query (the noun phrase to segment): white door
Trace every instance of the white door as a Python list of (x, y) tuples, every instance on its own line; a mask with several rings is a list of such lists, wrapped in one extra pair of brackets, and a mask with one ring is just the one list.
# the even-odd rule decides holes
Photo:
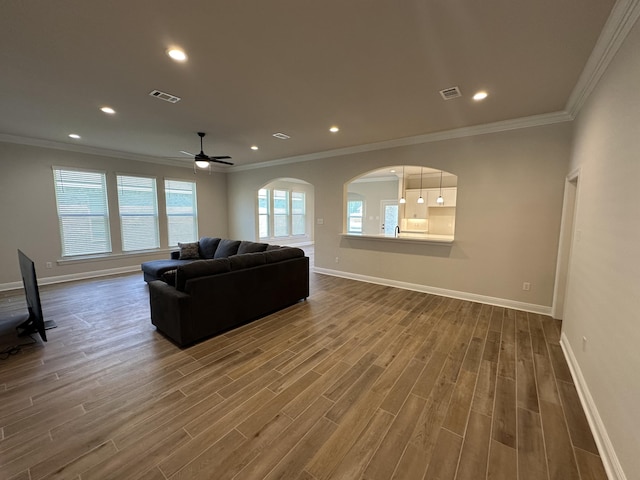
[(398, 205), (397, 201), (382, 201), (382, 215), (383, 221), (382, 230), (385, 235), (394, 235), (397, 226), (399, 226), (398, 209)]

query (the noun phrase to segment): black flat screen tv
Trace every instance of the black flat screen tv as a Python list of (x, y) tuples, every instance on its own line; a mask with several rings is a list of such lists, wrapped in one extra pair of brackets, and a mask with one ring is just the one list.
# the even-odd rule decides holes
[(22, 279), (28, 308), (29, 316), (26, 320), (16, 327), (18, 331), (18, 336), (24, 336), (38, 333), (43, 341), (47, 342), (46, 330), (56, 326), (54, 322), (50, 321), (45, 322), (42, 310), (34, 262), (21, 251), (18, 248), (18, 256)]

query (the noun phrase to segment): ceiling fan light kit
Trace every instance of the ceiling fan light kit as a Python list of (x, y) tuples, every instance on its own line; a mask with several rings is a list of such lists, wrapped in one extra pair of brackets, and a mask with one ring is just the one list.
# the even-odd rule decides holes
[(231, 156), (209, 156), (204, 153), (203, 148), (203, 137), (207, 134), (203, 132), (196, 132), (200, 138), (201, 148), (200, 153), (194, 156), (194, 174), (196, 171), (196, 167), (203, 169), (208, 168), (210, 172), (211, 163), (219, 163), (229, 165), (235, 165), (231, 162), (224, 161), (224, 159), (231, 159)]

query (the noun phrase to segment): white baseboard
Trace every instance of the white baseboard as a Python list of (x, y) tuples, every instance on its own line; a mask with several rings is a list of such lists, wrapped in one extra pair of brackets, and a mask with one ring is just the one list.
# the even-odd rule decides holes
[[(88, 279), (134, 272), (141, 272), (140, 265), (134, 265), (132, 266), (122, 267), (102, 270), (57, 276), (47, 277), (38, 277), (38, 285), (45, 285), (61, 283), (79, 280), (83, 280)], [(11, 282), (9, 283), (0, 284), (0, 292), (24, 288), (22, 282)]]
[(360, 281), (381, 285), (399, 288), (448, 297), (492, 305), (546, 315), (551, 315), (551, 307), (542, 305), (533, 304), (511, 300), (446, 289), (419, 284), (404, 282), (341, 271), (316, 267), (312, 270), (317, 273), (345, 278)]
[(562, 333), (560, 343), (572, 375), (581, 402), (608, 477), (611, 480), (626, 480), (626, 476), (619, 461), (605, 427), (592, 397), (568, 339), (564, 333)]

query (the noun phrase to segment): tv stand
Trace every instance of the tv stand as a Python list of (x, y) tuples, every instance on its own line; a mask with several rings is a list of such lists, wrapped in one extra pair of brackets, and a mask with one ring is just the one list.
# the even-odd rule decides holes
[[(35, 321), (36, 317), (33, 313), (31, 308), (29, 306), (29, 317), (23, 322), (16, 326), (16, 329), (19, 337), (27, 336), (33, 334), (39, 333)], [(44, 321), (44, 326), (45, 330), (56, 328), (57, 324), (51, 320)]]

